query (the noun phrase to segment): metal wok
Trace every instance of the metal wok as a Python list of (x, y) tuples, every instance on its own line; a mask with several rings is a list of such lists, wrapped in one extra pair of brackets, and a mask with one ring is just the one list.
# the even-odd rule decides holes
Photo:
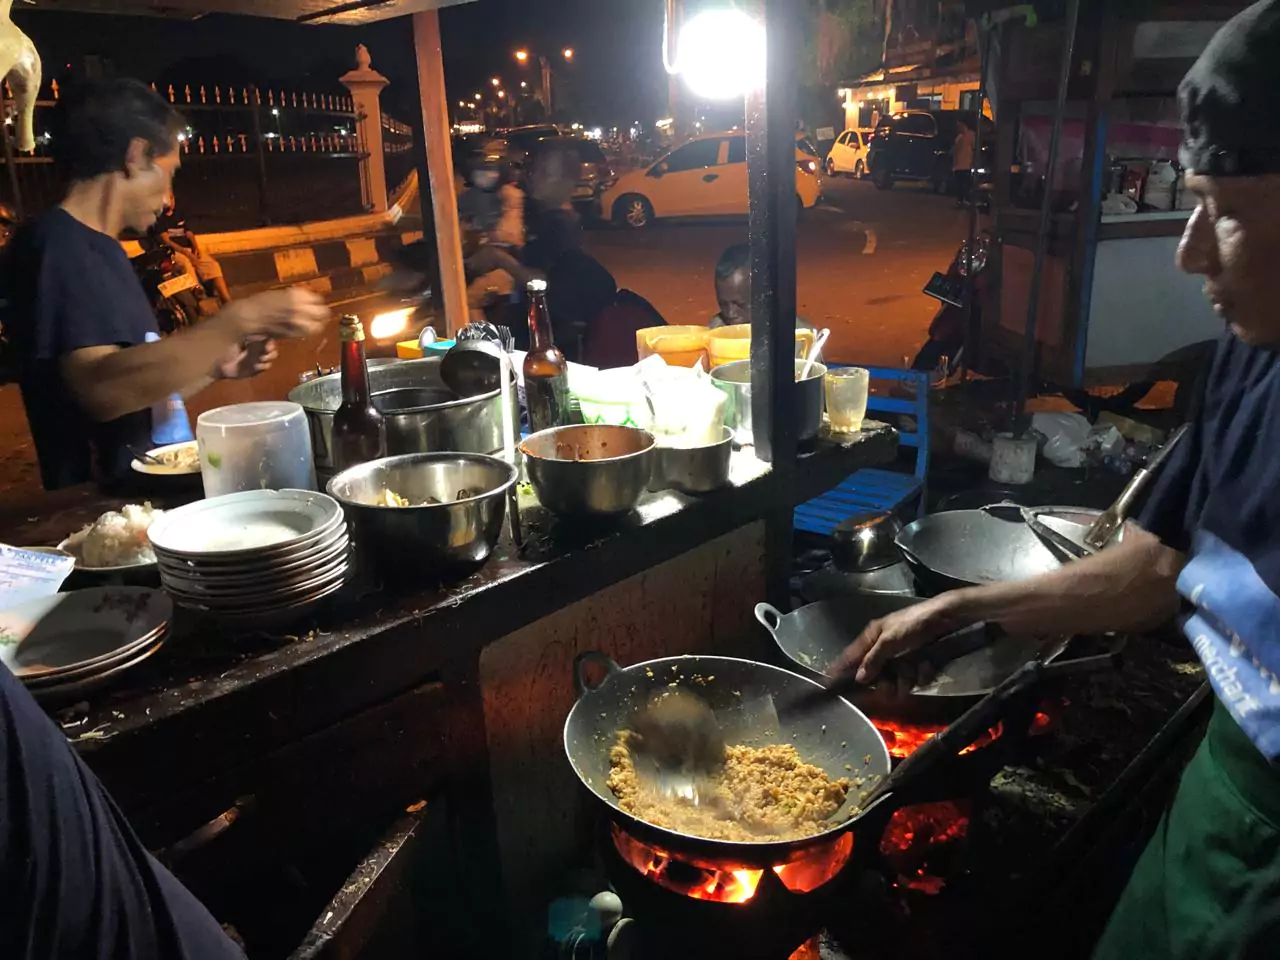
[[(929, 590), (938, 592), (991, 582), (1022, 580), (1057, 569), (1062, 563), (1060, 556), (1027, 526), (1017, 508), (1003, 509), (1000, 504), (983, 509), (946, 511), (918, 519), (901, 530), (895, 541), (919, 581)], [(1085, 532), (1101, 511), (1078, 507), (1038, 507), (1036, 511), (1042, 523), (1080, 544)]]
[[(847, 831), (862, 813), (855, 814), (861, 791), (852, 788), (843, 806), (832, 816), (829, 830), (796, 840), (727, 841), (702, 838), (651, 824), (623, 811), (606, 783), (610, 772), (609, 754), (620, 730), (627, 729), (650, 693), (663, 691), (674, 683), (688, 688), (708, 702), (721, 725), (726, 743), (765, 746), (775, 743), (792, 743), (805, 761), (820, 767), (834, 778), (849, 776), (884, 779), (890, 772), (890, 758), (885, 743), (867, 717), (849, 703), (836, 697), (801, 717), (779, 716), (780, 739), (755, 706), (768, 694), (780, 707), (817, 685), (812, 681), (777, 667), (731, 657), (687, 656), (658, 659), (622, 668), (602, 653), (579, 654), (574, 667), (579, 697), (565, 722), (564, 739), (567, 757), (584, 786), (611, 808), (610, 814), (631, 833), (668, 849), (730, 861), (745, 867), (766, 867), (786, 860), (789, 855)], [(591, 664), (604, 670), (604, 678), (593, 686), (584, 671)]]
[[(941, 666), (937, 678), (902, 697), (891, 682), (866, 687), (844, 697), (876, 717), (916, 723), (944, 723), (957, 718), (1033, 658), (1047, 664), (1060, 656), (1068, 645), (1068, 640), (1029, 639), (998, 635), (982, 648), (963, 653), (964, 644), (945, 652), (949, 644), (944, 640), (937, 645), (938, 658), (931, 657), (929, 646), (920, 652), (923, 657), (937, 660)], [(827, 668), (862, 631), (872, 621), (924, 601), (920, 598), (878, 594), (865, 594), (805, 605), (785, 615), (767, 603), (756, 604), (755, 614), (784, 655), (802, 675), (821, 682), (828, 677)]]

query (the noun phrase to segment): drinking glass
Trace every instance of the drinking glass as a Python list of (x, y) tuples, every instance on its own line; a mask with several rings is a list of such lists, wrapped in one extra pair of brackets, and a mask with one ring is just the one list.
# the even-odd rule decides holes
[(830, 428), (835, 433), (852, 433), (860, 430), (866, 413), (869, 381), (869, 373), (865, 368), (846, 367), (829, 369), (824, 378), (824, 391), (827, 416)]

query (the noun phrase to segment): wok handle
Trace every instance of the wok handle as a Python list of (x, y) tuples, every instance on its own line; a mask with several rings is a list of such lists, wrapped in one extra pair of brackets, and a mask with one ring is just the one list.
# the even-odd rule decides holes
[(754, 611), (756, 619), (767, 629), (776, 642), (778, 640), (777, 631), (780, 626), (783, 615), (777, 609), (767, 602), (761, 602), (756, 604)]
[[(587, 651), (575, 656), (573, 667), (575, 686), (580, 697), (595, 691), (613, 674), (621, 671), (619, 665), (607, 655), (598, 651)], [(605, 680), (593, 685), (589, 681), (585, 668), (593, 664), (602, 668), (605, 674)]]

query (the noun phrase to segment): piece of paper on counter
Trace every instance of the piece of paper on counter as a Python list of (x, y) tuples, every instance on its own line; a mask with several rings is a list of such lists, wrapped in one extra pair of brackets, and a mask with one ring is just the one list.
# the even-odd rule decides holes
[(72, 556), (46, 553), (0, 544), (0, 609), (12, 607), (32, 599), (56, 594), (76, 564)]

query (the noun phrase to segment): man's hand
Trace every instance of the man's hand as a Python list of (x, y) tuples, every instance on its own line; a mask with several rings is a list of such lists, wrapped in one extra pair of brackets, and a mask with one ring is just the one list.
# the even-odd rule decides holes
[(219, 317), (236, 327), (240, 334), (239, 340), (262, 339), (301, 339), (320, 331), (330, 318), (330, 311), (320, 296), (299, 286), (282, 290), (274, 290), (231, 302), (220, 311)]
[(923, 601), (868, 624), (861, 634), (827, 670), (832, 675), (854, 672), (856, 681), (868, 683), (880, 675), (887, 663), (963, 627), (970, 625), (958, 611), (957, 591)]
[(278, 358), (279, 354), (275, 341), (268, 339), (251, 339), (231, 349), (214, 367), (213, 374), (214, 379), (240, 379), (253, 377), (269, 369)]

